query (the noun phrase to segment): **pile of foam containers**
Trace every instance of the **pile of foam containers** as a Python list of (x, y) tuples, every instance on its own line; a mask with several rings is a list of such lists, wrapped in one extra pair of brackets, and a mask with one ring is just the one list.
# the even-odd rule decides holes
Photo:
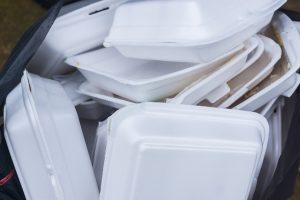
[[(273, 177), (283, 146), (282, 115), (285, 99), (292, 96), (300, 82), (300, 77), (297, 73), (300, 66), (300, 36), (296, 24), (278, 10), (286, 0), (254, 0), (250, 1), (188, 0), (104, 0), (83, 6), (79, 4), (64, 8), (41, 46), (29, 64), (21, 83), (8, 97), (5, 112), (5, 136), (22, 185), (27, 198), (34, 200), (87, 200), (181, 200), (185, 199), (230, 200), (250, 199), (263, 193)], [(18, 129), (13, 125), (22, 118), (27, 118)], [(38, 159), (32, 164), (28, 159), (30, 153)]]
[[(218, 10), (214, 5), (218, 3), (192, 0), (184, 1), (136, 1), (123, 4), (116, 9), (110, 30), (104, 40), (104, 48), (66, 58), (65, 63), (78, 69), (87, 80), (78, 90), (81, 94), (89, 96), (100, 103), (118, 108), (134, 103), (147, 102), (165, 102), (177, 104), (196, 105), (225, 108), (233, 108), (254, 111), (280, 95), (289, 96), (299, 84), (299, 78), (297, 74), (299, 59), (297, 52), (299, 40), (298, 33), (291, 21), (281, 13), (276, 14), (268, 30), (260, 31), (271, 22), (275, 10), (281, 6), (284, 1), (267, 1), (251, 2), (242, 6), (237, 12), (227, 12), (232, 7), (237, 6), (238, 1), (234, 1), (224, 9)], [(215, 12), (210, 12), (213, 8)]]

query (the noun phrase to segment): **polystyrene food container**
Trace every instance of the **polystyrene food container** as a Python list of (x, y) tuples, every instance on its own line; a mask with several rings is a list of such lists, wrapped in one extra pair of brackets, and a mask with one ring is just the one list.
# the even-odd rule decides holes
[(223, 98), (216, 102), (217, 103), (212, 104), (206, 101), (199, 104), (212, 107), (217, 107), (226, 108), (231, 106), (234, 102), (238, 100), (244, 95), (256, 86), (268, 76), (272, 72), (275, 65), (281, 57), (281, 49), (279, 45), (272, 40), (266, 37), (261, 36), (262, 39), (265, 45), (265, 50), (261, 58), (251, 66), (234, 78), (227, 83), (230, 89), (230, 93)]
[(168, 99), (168, 103), (195, 105), (206, 99), (210, 102), (213, 103), (226, 95), (230, 92), (230, 88), (228, 87), (227, 82), (232, 79), (235, 75), (239, 73), (246, 68), (250, 66), (250, 63), (253, 63), (252, 58), (253, 54), (251, 54), (256, 47), (257, 41), (260, 40), (258, 37), (254, 37), (247, 42), (243, 51), (238, 54), (234, 57), (228, 62), (223, 65), (213, 72), (208, 74), (204, 74), (203, 76), (199, 77), (197, 81), (187, 87), (173, 98)]
[(102, 89), (100, 89), (94, 86), (87, 82), (85, 82), (78, 88), (78, 92), (81, 94), (88, 96), (92, 98), (97, 102), (98, 102), (103, 105), (118, 109), (134, 104), (135, 102), (130, 101), (120, 97)]
[[(91, 83), (95, 86), (136, 102), (155, 101), (174, 95), (202, 75), (210, 72), (232, 58), (235, 54), (237, 52), (243, 48), (243, 44), (236, 48), (236, 50), (219, 58), (211, 63), (202, 64), (156, 61), (127, 58), (123, 56), (114, 48), (107, 48), (98, 50), (77, 56), (66, 59), (66, 63), (79, 69), (79, 70), (87, 79)], [(250, 41), (254, 44), (252, 50), (258, 45), (258, 41), (255, 38)]]
[(122, 54), (128, 57), (147, 59), (170, 61), (205, 63), (209, 62), (231, 50), (255, 34), (270, 22), (275, 11), (287, 1), (283, 0), (264, 0), (246, 1), (242, 3), (238, 0), (223, 1), (215, 0), (208, 1), (202, 0), (188, 0), (182, 1), (178, 0), (172, 1), (154, 0), (152, 1), (135, 1), (124, 4), (117, 8), (112, 27), (108, 36), (105, 41), (104, 45), (108, 47), (113, 46), (117, 48)]
[(64, 63), (64, 60), (68, 57), (76, 55), (101, 46), (110, 29), (114, 15), (116, 7), (126, 0), (102, 0), (71, 11), (67, 8), (63, 7), (61, 13), (63, 14), (57, 18), (42, 44), (28, 65), (29, 71), (43, 76), (50, 77), (68, 72), (72, 70), (72, 68)]
[[(154, 200), (163, 200), (167, 199), (178, 200), (186, 199), (193, 200), (203, 199), (218, 200), (247, 199), (256, 182), (264, 156), (268, 139), (268, 125), (266, 120), (258, 114), (246, 112), (170, 104), (154, 103), (148, 103), (125, 107), (118, 111), (99, 127), (98, 140), (99, 144), (95, 154), (94, 167), (98, 165), (100, 170), (95, 171), (101, 186), (100, 200)], [(217, 193), (215, 188), (222, 188)], [(101, 166), (104, 166), (103, 172)]]
[(290, 97), (294, 92), (297, 88), (300, 82), (300, 78), (297, 72), (300, 66), (300, 37), (294, 24), (285, 14), (278, 12), (274, 17), (271, 28), (274, 29), (273, 31), (267, 30), (265, 34), (272, 36), (274, 40), (278, 42), (281, 46), (283, 52), (281, 60), (276, 64), (273, 71), (270, 76), (261, 83), (256, 87), (245, 95), (237, 102), (233, 105), (234, 109), (239, 109), (243, 110), (254, 111), (280, 95)]
[(69, 100), (62, 87), (55, 81), (44, 79), (37, 76), (24, 73), (21, 84), (14, 89), (7, 98), (5, 109), (5, 136), (10, 153), (27, 200), (28, 199), (33, 200), (81, 200), (85, 199), (94, 200), (98, 200), (99, 194), (92, 166), (80, 126), (77, 114), (71, 101)]

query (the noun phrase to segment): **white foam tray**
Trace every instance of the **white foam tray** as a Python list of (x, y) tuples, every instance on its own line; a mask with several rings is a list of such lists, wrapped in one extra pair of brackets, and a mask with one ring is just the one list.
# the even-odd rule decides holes
[[(101, 49), (74, 57), (69, 58), (65, 61), (70, 65), (77, 67), (81, 73), (85, 76), (87, 80), (95, 86), (136, 102), (155, 101), (174, 95), (202, 75), (210, 72), (224, 63), (233, 57), (233, 55), (243, 48), (243, 45), (241, 45), (231, 52), (224, 55), (211, 63), (203, 64), (184, 63), (172, 62), (155, 61), (136, 59), (127, 58), (121, 55), (116, 49), (112, 48)], [(259, 44), (256, 38), (251, 40), (253, 46), (252, 50)]]
[(200, 105), (205, 105), (209, 106), (214, 107), (226, 108), (230, 106), (244, 95), (251, 90), (268, 76), (273, 70), (275, 65), (281, 57), (281, 50), (280, 46), (270, 39), (266, 37), (261, 36), (262, 39), (265, 45), (265, 50), (261, 58), (250, 67), (228, 82), (228, 85), (230, 89), (230, 94), (213, 104), (206, 102), (203, 104), (200, 103)]
[(294, 92), (297, 88), (300, 82), (300, 78), (297, 72), (300, 66), (300, 37), (294, 24), (286, 15), (280, 12), (277, 12), (272, 22), (272, 26), (276, 32), (275, 34), (280, 40), (283, 53), (282, 55), (285, 56), (288, 62), (288, 71), (277, 80), (263, 89), (259, 91), (254, 95), (239, 104), (234, 107), (234, 109), (238, 109), (252, 111), (256, 110), (270, 101), (275, 98), (281, 95), (283, 96), (290, 97)]
[[(95, 153), (94, 167), (101, 189), (100, 200), (141, 200), (163, 200), (167, 199), (178, 200), (187, 199), (191, 200), (206, 199), (217, 200), (248, 199), (252, 188), (255, 188), (256, 180), (261, 167), (268, 140), (268, 124), (264, 118), (254, 113), (201, 107), (154, 103), (147, 103), (133, 106), (129, 106), (118, 111), (105, 123), (100, 125), (98, 132), (98, 148)], [(214, 192), (222, 186), (222, 191)], [(104, 171), (101, 170), (104, 162)]]
[(28, 74), (25, 71), (21, 84), (14, 89), (8, 96), (4, 112), (5, 128), (5, 136), (11, 156), (23, 189), (26, 199), (35, 200), (84, 200), (82, 199), (96, 200), (99, 198), (99, 194), (93, 170), (75, 109), (62, 87), (55, 81), (44, 79), (37, 76)]
[(104, 45), (108, 47), (113, 46), (117, 48), (122, 54), (128, 57), (147, 59), (170, 61), (205, 63), (209, 62), (229, 51), (255, 34), (271, 21), (273, 14), (286, 0), (259, 0), (244, 2), (242, 4), (237, 0), (223, 1), (215, 0), (207, 1), (201, 0), (169, 1), (157, 0), (155, 1), (136, 1), (127, 3), (122, 5), (117, 9), (109, 35), (106, 39)]
[(253, 37), (252, 39), (248, 40), (243, 51), (238, 54), (229, 61), (219, 68), (213, 72), (202, 76), (196, 81), (192, 84), (187, 87), (182, 91), (174, 97), (168, 100), (169, 103), (182, 104), (192, 105), (196, 105), (200, 102), (206, 99), (213, 103), (215, 102), (224, 96), (230, 91), (227, 85), (227, 82), (232, 79), (235, 75), (243, 70), (248, 67), (253, 63), (253, 57), (258, 58), (252, 52), (260, 53), (254, 50), (257, 48), (258, 41), (261, 40), (257, 37)]
[(68, 57), (76, 55), (95, 48), (101, 46), (110, 29), (114, 15), (116, 7), (126, 0), (102, 0), (74, 10), (72, 8), (66, 12), (62, 12), (62, 15), (57, 18), (42, 44), (28, 65), (28, 71), (48, 77), (55, 75), (63, 74), (74, 69), (63, 62)]

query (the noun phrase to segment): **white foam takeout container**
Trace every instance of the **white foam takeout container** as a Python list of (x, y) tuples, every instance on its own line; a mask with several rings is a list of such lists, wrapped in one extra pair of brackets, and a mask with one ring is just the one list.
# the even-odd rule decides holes
[(42, 78), (25, 72), (21, 84), (14, 89), (8, 96), (4, 112), (5, 128), (5, 138), (16, 170), (26, 197), (26, 199), (37, 200), (52, 200), (56, 199), (77, 200), (87, 199), (92, 200), (97, 200), (99, 196), (96, 180), (93, 171), (89, 156), (76, 111), (73, 104), (68, 98), (63, 88), (58, 82)]
[(117, 8), (112, 27), (108, 36), (105, 41), (104, 45), (108, 47), (113, 46), (117, 48), (121, 53), (127, 57), (157, 60), (186, 62), (205, 63), (209, 62), (224, 54), (245, 41), (256, 33), (270, 22), (274, 13), (286, 0), (263, 0), (247, 1), (242, 3), (238, 0), (223, 1), (215, 0), (208, 1), (200, 0), (170, 1), (154, 0), (152, 1), (135, 1), (124, 4)]
[[(149, 200), (155, 199), (160, 200), (171, 199), (178, 200), (187, 199), (191, 200), (204, 199), (222, 199), (226, 200), (239, 199), (247, 199), (255, 185), (262, 163), (268, 140), (268, 123), (261, 115), (247, 112), (201, 107), (156, 103), (147, 103), (129, 106), (118, 111), (105, 122), (100, 124), (97, 136), (97, 143), (95, 147), (94, 168), (98, 182), (101, 187), (100, 199), (112, 200), (140, 200), (138, 199)], [(216, 187), (225, 188), (220, 192), (214, 192)]]
[(231, 105), (256, 86), (268, 76), (270, 75), (273, 70), (275, 65), (281, 57), (281, 49), (279, 45), (272, 40), (266, 37), (261, 36), (265, 46), (265, 50), (263, 54), (259, 60), (249, 67), (244, 71), (235, 77), (227, 83), (230, 89), (230, 94), (221, 99), (213, 104), (206, 101), (199, 104), (205, 106), (225, 108), (230, 107)]
[[(300, 66), (300, 37), (298, 32), (293, 22), (284, 14), (280, 12), (277, 12), (274, 17), (272, 24), (276, 36), (280, 42), (281, 47), (283, 52), (281, 61), (276, 65), (275, 64), (274, 70), (278, 69), (284, 65), (286, 65), (287, 69), (279, 78), (274, 81), (270, 82), (266, 87), (255, 92), (255, 94), (239, 103), (239, 104), (234, 106), (234, 109), (239, 109), (243, 110), (254, 111), (271, 101), (273, 99), (281, 95), (281, 96), (290, 97), (298, 87), (300, 82), (300, 78), (297, 72)], [(286, 64), (282, 64), (283, 62), (287, 62)], [(260, 87), (260, 85), (257, 86)]]
[(249, 67), (252, 64), (259, 58), (256, 54), (260, 54), (261, 56), (262, 51), (256, 51), (257, 44), (263, 44), (260, 38), (256, 36), (249, 40), (246, 44), (244, 50), (231, 59), (231, 60), (211, 73), (205, 74), (199, 78), (193, 83), (177, 94), (175, 97), (168, 99), (168, 103), (195, 105), (206, 99), (210, 102), (213, 103), (217, 101), (224, 96), (230, 92), (230, 88), (228, 87), (227, 82), (233, 78), (237, 74)]
[[(222, 65), (236, 55), (239, 50), (243, 49), (243, 44), (227, 54), (210, 63), (202, 64), (171, 62), (156, 61), (146, 60), (127, 58), (123, 56), (114, 48), (107, 48), (94, 51), (84, 54), (69, 58), (65, 62), (72, 66), (77, 67), (90, 83), (97, 87), (108, 91), (120, 96), (136, 102), (153, 101), (157, 101), (176, 94), (182, 89), (194, 81), (203, 74), (209, 73), (209, 72)], [(251, 49), (248, 53), (254, 50), (258, 43), (257, 39), (251, 39)]]

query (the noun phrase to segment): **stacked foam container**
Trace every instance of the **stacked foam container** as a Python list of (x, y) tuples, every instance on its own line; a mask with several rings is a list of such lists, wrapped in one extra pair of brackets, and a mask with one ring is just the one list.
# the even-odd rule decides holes
[(29, 64), (20, 84), (8, 97), (5, 109), (5, 137), (27, 199), (38, 200), (97, 200), (196, 200), (200, 199), (215, 200), (233, 200), (250, 199), (263, 193), (270, 182), (275, 171), (284, 143), (281, 121), (286, 98), (291, 97), (300, 83), (298, 72), (300, 65), (300, 37), (295, 24), (283, 13), (277, 11), (286, 0), (221, 1), (217, 0), (139, 0), (135, 1), (103, 0), (89, 5), (75, 4), (64, 8), (41, 46)]

